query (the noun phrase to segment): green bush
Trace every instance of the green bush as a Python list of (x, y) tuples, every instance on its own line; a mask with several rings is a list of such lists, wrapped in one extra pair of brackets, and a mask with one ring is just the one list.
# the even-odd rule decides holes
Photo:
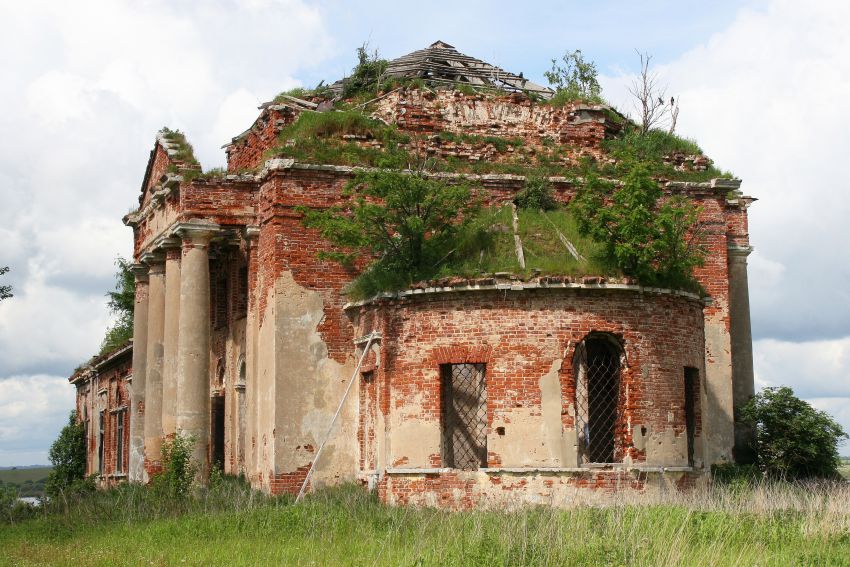
[(387, 60), (380, 58), (377, 50), (369, 54), (368, 44), (364, 43), (357, 51), (358, 63), (352, 71), (351, 75), (344, 80), (343, 94), (342, 97), (346, 99), (364, 95), (372, 95), (376, 94), (379, 82), (388, 64)]
[(766, 476), (791, 480), (810, 478), (840, 478), (838, 470), (840, 463), (837, 444), (848, 436), (841, 426), (825, 412), (817, 410), (803, 400), (797, 398), (790, 387), (765, 388), (751, 399), (742, 411), (742, 419), (755, 429), (755, 447), (758, 467)]
[(320, 253), (320, 257), (351, 265), (357, 257), (371, 257), (375, 259), (349, 290), (354, 296), (367, 296), (378, 291), (403, 288), (414, 282), (433, 276), (446, 255), (453, 251), (456, 235), (462, 232), (464, 223), (477, 208), (469, 187), (463, 184), (452, 185), (422, 176), (391, 171), (359, 172), (346, 188), (347, 204), (320, 212), (303, 207), (298, 209), (304, 216), (305, 225), (319, 230), (322, 236), (337, 246), (337, 250)]
[(514, 201), (518, 207), (523, 209), (538, 210), (552, 210), (557, 208), (558, 204), (554, 197), (551, 184), (547, 178), (539, 175), (531, 175), (526, 178), (524, 187), (516, 196)]
[(644, 285), (662, 286), (700, 291), (693, 277), (693, 268), (702, 264), (705, 252), (699, 243), (698, 208), (682, 196), (663, 198), (661, 188), (644, 165), (637, 163), (624, 179), (622, 187), (591, 174), (570, 205), (582, 233), (605, 245), (607, 256), (624, 274), (635, 277)]
[(179, 499), (189, 495), (194, 485), (198, 467), (192, 458), (193, 449), (196, 442), (194, 436), (178, 434), (162, 443), (161, 452), (163, 471), (153, 478), (153, 489)]
[(562, 57), (560, 62), (556, 59), (552, 59), (552, 69), (544, 73), (549, 82), (556, 90), (556, 94), (551, 103), (558, 105), (574, 100), (587, 100), (595, 102), (601, 102), (601, 87), (597, 78), (598, 73), (594, 62), (585, 61), (580, 49), (570, 52), (566, 52)]
[(45, 492), (50, 497), (59, 496), (62, 492), (79, 485), (85, 478), (86, 459), (85, 430), (83, 423), (77, 419), (77, 413), (74, 409), (70, 413), (68, 422), (63, 428), (49, 450), (49, 458), (53, 466), (45, 485)]

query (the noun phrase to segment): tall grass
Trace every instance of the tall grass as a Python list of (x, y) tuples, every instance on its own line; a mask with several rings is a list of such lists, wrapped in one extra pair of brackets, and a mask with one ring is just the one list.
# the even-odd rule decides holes
[(124, 564), (255, 565), (261, 564), (320, 565), (820, 565), (850, 564), (850, 486), (761, 484), (756, 486), (706, 487), (692, 491), (614, 497), (607, 506), (560, 509), (538, 506), (460, 512), (384, 506), (359, 486), (349, 485), (314, 492), (297, 506), (291, 499), (262, 496), (230, 480), (213, 489), (197, 494), (181, 511), (139, 487), (125, 487), (97, 494), (64, 513), (53, 512), (14, 525), (0, 526), (0, 564), (120, 565)]

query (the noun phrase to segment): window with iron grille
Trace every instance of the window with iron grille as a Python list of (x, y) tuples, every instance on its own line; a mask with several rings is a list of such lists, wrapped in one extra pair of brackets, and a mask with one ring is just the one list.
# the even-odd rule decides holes
[(484, 364), (466, 364), (441, 364), (442, 440), (442, 461), (444, 467), (472, 470), (487, 466), (487, 446), (486, 442), (487, 406)]
[(576, 404), (580, 454), (584, 463), (612, 463), (616, 461), (616, 429), (621, 409), (619, 401), (620, 393), (620, 351), (611, 341), (603, 337), (586, 339), (579, 347), (577, 353), (579, 357), (578, 372), (576, 380)]

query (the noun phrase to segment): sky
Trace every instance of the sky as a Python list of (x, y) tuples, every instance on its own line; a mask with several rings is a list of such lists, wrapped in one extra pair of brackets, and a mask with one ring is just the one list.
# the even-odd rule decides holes
[(718, 166), (743, 179), (743, 192), (758, 198), (750, 210), (751, 254), (749, 275), (757, 387), (785, 385), (850, 429), (850, 256), (847, 246), (850, 196), (844, 171), (850, 125), (850, 3), (841, 1), (589, 2), (539, 0), (529, 5), (501, 1), (431, 2), (328, 0), (93, 1), (57, 2), (0, 0), (3, 28), (0, 43), (0, 263), (12, 269), (0, 282), (13, 285), (15, 298), (0, 302), (0, 466), (47, 463), (47, 451), (73, 408), (74, 390), (66, 378), (98, 349), (110, 319), (104, 293), (114, 287), (115, 257), (131, 255), (132, 233), (119, 219), (135, 205), (156, 131), (165, 125), (185, 131), (205, 169), (225, 165), (222, 145), (252, 124), (259, 104), (284, 89), (338, 80), (355, 64), (355, 49), (365, 42), (390, 59), (442, 40), (467, 53), (544, 84), (543, 73), (564, 51), (578, 49), (597, 64), (606, 98), (624, 112), (635, 111), (626, 90), (638, 69), (636, 50), (652, 54), (658, 75), (680, 102), (678, 134), (695, 139)]

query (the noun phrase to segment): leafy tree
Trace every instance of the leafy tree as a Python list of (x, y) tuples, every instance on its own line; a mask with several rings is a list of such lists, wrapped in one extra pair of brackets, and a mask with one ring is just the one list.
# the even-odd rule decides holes
[(838, 477), (839, 456), (837, 443), (848, 437), (842, 427), (825, 412), (817, 410), (803, 400), (797, 398), (790, 387), (765, 388), (751, 399), (742, 411), (743, 420), (754, 428), (757, 465), (767, 476), (791, 480), (816, 477), (823, 478)]
[[(0, 285), (0, 301), (13, 297), (11, 285)], [(0, 275), (4, 275), (9, 271), (9, 267), (0, 267)]]
[(318, 229), (322, 236), (339, 247), (337, 251), (321, 253), (320, 257), (351, 265), (356, 258), (366, 256), (375, 259), (350, 290), (356, 295), (367, 295), (383, 289), (398, 289), (434, 275), (442, 262), (454, 249), (456, 237), (477, 207), (471, 198), (471, 189), (464, 184), (451, 185), (419, 175), (385, 171), (360, 172), (346, 187), (347, 205), (322, 211), (300, 208), (306, 226)]
[(65, 490), (84, 480), (86, 463), (85, 430), (83, 423), (78, 420), (76, 410), (72, 410), (68, 422), (60, 432), (59, 436), (52, 445), (49, 451), (49, 458), (53, 466), (53, 470), (49, 473), (45, 488), (46, 493), (53, 498)]
[(585, 61), (581, 50), (576, 50), (571, 52), (567, 51), (562, 57), (560, 62), (556, 59), (552, 59), (552, 69), (544, 73), (550, 85), (554, 86), (558, 94), (569, 99), (582, 99), (599, 100), (601, 92), (601, 87), (597, 78), (598, 72), (594, 62)]
[(108, 352), (126, 343), (133, 335), (133, 317), (135, 297), (135, 277), (132, 271), (132, 265), (129, 261), (119, 257), (116, 261), (117, 270), (115, 275), (116, 286), (114, 291), (107, 292), (109, 310), (113, 315), (117, 316), (117, 320), (107, 331), (101, 347), (101, 354)]
[(621, 187), (599, 178), (591, 173), (571, 204), (581, 233), (604, 244), (607, 256), (627, 275), (635, 277), (644, 285), (663, 285), (672, 287), (696, 289), (697, 285), (693, 279), (693, 268), (703, 263), (704, 251), (698, 241), (699, 232), (698, 217), (699, 209), (683, 197), (677, 196), (663, 198), (662, 190), (643, 164), (635, 164), (626, 176)]

